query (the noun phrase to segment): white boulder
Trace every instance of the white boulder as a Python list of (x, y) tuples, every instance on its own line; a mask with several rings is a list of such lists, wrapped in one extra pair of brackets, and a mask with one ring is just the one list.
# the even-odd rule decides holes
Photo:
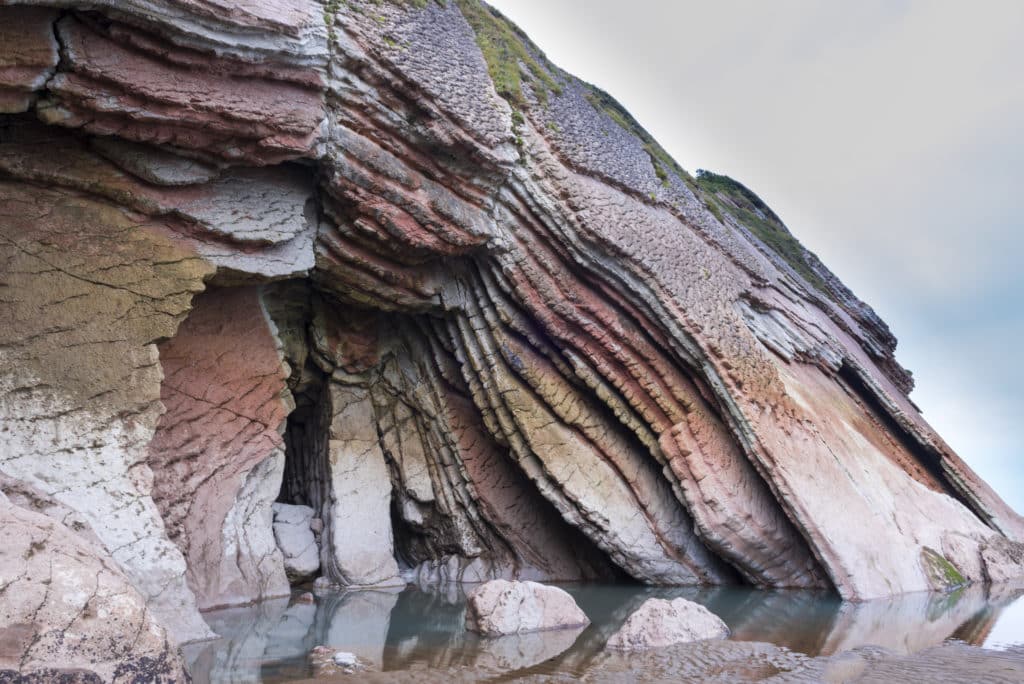
[(274, 516), (273, 529), (278, 547), (283, 554), (286, 575), (292, 583), (298, 583), (312, 578), (320, 568), (320, 553), (311, 525), (314, 514), (313, 509), (307, 506), (273, 503)]
[(669, 600), (653, 598), (646, 601), (627, 619), (623, 625), (606, 643), (607, 649), (625, 651), (639, 651), (706, 639), (723, 638), (729, 636), (729, 629), (721, 619), (699, 604), (680, 598)]
[(368, 669), (368, 664), (355, 654), (350, 652), (336, 650), (331, 647), (321, 645), (316, 647), (309, 652), (309, 660), (313, 670), (314, 679), (331, 678), (336, 675), (343, 674), (351, 674)]
[(467, 596), (466, 629), (488, 636), (497, 636), (587, 626), (590, 621), (568, 593), (558, 588), (527, 581), (523, 582), (498, 579), (480, 585)]

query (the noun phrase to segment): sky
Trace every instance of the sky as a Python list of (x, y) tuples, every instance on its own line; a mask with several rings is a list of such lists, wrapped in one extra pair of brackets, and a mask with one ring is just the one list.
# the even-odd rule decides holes
[(775, 210), (794, 234), (887, 321), (899, 340), (896, 359), (913, 371), (918, 386), (911, 396), (934, 427), (1019, 513), (1024, 511), (1024, 371), (1020, 351), (1024, 335), (1024, 236), (1019, 203), (1024, 191), (1024, 1), (864, 0), (849, 2), (810, 0), (672, 0), (487, 0), (523, 28), (555, 64), (613, 94), (686, 170), (708, 169), (731, 176), (751, 188)]

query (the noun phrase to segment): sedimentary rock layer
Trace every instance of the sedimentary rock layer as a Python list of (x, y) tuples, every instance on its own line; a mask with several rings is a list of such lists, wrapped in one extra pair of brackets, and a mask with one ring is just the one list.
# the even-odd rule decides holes
[(934, 433), (910, 401), (911, 377), (894, 359), (895, 339), (883, 322), (793, 237), (775, 214), (749, 189), (723, 175), (686, 173), (612, 97), (554, 67), (508, 20), (476, 0), (326, 3), (199, 0), (41, 0), (0, 8), (0, 474), (12, 485), (43, 493), (89, 529), (176, 640), (209, 635), (196, 607), (246, 602), (288, 591), (284, 560), (274, 544), (272, 503), (308, 506), (322, 582), (347, 586), (492, 579), (574, 580), (625, 576), (647, 583), (823, 588), (857, 599), (1020, 575), (1024, 522)]
[(166, 409), (149, 444), (148, 463), (154, 474), (152, 496), (163, 517), (169, 537), (182, 549), (188, 566), (188, 579), (201, 608), (235, 604), (290, 593), (281, 556), (272, 534), (272, 505), (279, 493), (284, 464), (283, 431), (292, 400), (285, 385), (286, 373), (272, 324), (263, 311), (257, 286), (208, 291), (193, 299), (193, 309), (174, 337), (158, 345), (162, 371), (161, 400)]
[(152, 476), (145, 456), (163, 408), (160, 402), (161, 371), (155, 341), (171, 336), (187, 312), (192, 295), (202, 288), (202, 278), (212, 271), (165, 223), (89, 198), (7, 181), (0, 183), (0, 260), (5, 292), (0, 325), (0, 389), (3, 423), (0, 468), (6, 475), (28, 482), (83, 515), (111, 554), (170, 630), (179, 636), (207, 634), (185, 582), (186, 564), (179, 550), (168, 538), (163, 520), (150, 495)]

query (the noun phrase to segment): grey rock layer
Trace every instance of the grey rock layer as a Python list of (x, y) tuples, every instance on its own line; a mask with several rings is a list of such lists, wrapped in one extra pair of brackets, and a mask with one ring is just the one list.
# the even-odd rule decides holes
[(284, 570), (292, 584), (315, 578), (320, 566), (320, 557), (319, 548), (311, 524), (314, 513), (313, 509), (307, 506), (299, 506), (280, 503), (274, 503), (273, 508), (274, 513), (273, 524), (274, 537), (284, 558)]

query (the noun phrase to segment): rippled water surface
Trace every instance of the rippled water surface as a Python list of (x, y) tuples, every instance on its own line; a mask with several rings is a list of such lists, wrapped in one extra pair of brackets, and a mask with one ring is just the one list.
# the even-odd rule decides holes
[[(852, 604), (818, 592), (767, 592), (733, 588), (653, 588), (633, 586), (564, 585), (593, 622), (588, 628), (483, 640), (463, 628), (465, 597), (461, 590), (378, 590), (319, 594), (314, 605), (285, 599), (207, 613), (208, 622), (223, 639), (185, 647), (195, 682), (286, 682), (307, 680), (314, 674), (306, 654), (320, 644), (355, 653), (372, 667), (358, 678), (382, 681), (443, 681), (532, 679), (554, 681), (836, 681), (969, 681), (1024, 682), (1024, 587), (969, 587), (951, 594), (913, 594), (896, 599)], [(604, 642), (643, 601), (650, 597), (673, 598), (681, 596), (705, 605), (727, 623), (733, 632), (730, 641), (690, 644), (634, 656), (614, 656), (603, 651)]]

